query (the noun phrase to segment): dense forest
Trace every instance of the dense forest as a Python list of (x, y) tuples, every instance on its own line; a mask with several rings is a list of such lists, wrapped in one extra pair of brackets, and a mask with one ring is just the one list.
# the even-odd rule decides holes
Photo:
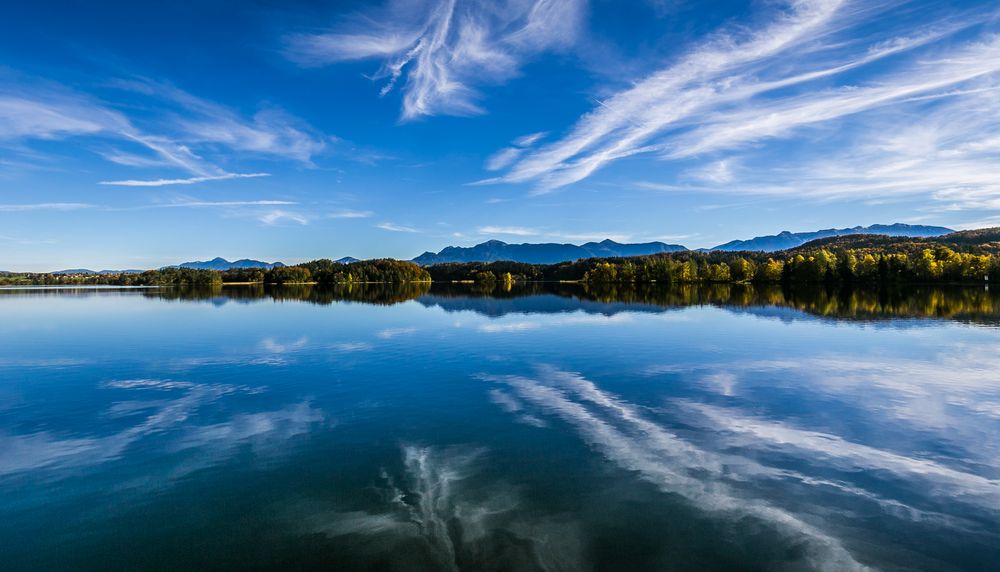
[(486, 289), (509, 288), (516, 283), (547, 281), (572, 281), (593, 284), (667, 284), (726, 283), (864, 285), (920, 284), (977, 284), (1000, 281), (1000, 228), (958, 232), (934, 238), (907, 238), (876, 235), (854, 235), (820, 239), (790, 250), (773, 253), (752, 252), (688, 251), (619, 258), (593, 258), (548, 265), (512, 262), (468, 263), (446, 263), (422, 267), (410, 261), (386, 259), (361, 261), (344, 264), (327, 259), (271, 269), (197, 270), (171, 267), (139, 273), (86, 274), (0, 273), (0, 285), (92, 285), (204, 287), (229, 283), (256, 283), (278, 285), (311, 283), (323, 285), (373, 283), (472, 282)]

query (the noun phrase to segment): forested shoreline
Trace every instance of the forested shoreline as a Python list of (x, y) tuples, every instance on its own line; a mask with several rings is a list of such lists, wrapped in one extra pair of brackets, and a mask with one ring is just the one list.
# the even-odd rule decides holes
[(680, 284), (719, 283), (886, 285), (911, 284), (979, 284), (1000, 281), (1000, 229), (984, 229), (925, 239), (900, 238), (872, 235), (845, 236), (818, 240), (791, 250), (771, 253), (756, 252), (684, 251), (623, 258), (593, 258), (547, 265), (505, 261), (437, 264), (424, 267), (410, 261), (389, 259), (369, 260), (343, 264), (327, 259), (269, 269), (198, 270), (172, 267), (138, 273), (88, 274), (0, 273), (0, 285), (216, 286), (228, 283), (293, 284), (315, 284), (326, 285), (359, 283), (470, 282), (492, 288), (527, 282), (581, 282), (591, 284)]
[(245, 268), (222, 271), (170, 267), (137, 273), (87, 274), (18, 273), (0, 274), (0, 285), (88, 285), (208, 287), (239, 283), (253, 283), (279, 285), (290, 284), (319, 284), (324, 285), (362, 283), (384, 283), (401, 284), (415, 282), (429, 282), (431, 277), (427, 270), (412, 262), (387, 259), (370, 260), (343, 264), (327, 259), (321, 259), (297, 265), (277, 267), (271, 269)]

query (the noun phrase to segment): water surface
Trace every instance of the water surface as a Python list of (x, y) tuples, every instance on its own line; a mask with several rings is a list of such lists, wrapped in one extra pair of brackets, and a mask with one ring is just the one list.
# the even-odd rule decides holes
[(503, 570), (984, 570), (1000, 568), (1000, 300), (983, 289), (876, 292), (754, 290), (740, 287), (588, 290), (572, 285), (536, 285), (500, 292), (415, 285), (332, 290), (232, 288), (206, 292), (114, 289), (0, 290), (0, 541), (4, 570), (271, 569)]

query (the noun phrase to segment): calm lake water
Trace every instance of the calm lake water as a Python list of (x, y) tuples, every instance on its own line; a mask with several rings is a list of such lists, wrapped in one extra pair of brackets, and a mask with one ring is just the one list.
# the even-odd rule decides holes
[(0, 557), (2, 570), (370, 569), (374, 570), (1000, 570), (1000, 296), (980, 289), (894, 293), (758, 290), (737, 287), (590, 291), (577, 287), (536, 285), (506, 293), (421, 286), (324, 291), (307, 287), (271, 292), (228, 288), (215, 292), (62, 289), (0, 291)]

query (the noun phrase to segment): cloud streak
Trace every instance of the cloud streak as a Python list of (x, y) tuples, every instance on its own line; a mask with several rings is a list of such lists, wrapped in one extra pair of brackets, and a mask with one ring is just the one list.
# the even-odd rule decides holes
[(566, 48), (575, 41), (581, 21), (583, 3), (578, 0), (507, 0), (489, 3), (426, 0), (415, 2), (393, 1), (340, 24), (331, 32), (292, 35), (287, 38), (286, 56), (304, 66), (321, 66), (356, 60), (380, 59), (384, 62), (371, 79), (384, 82), (381, 92), (383, 96), (395, 89), (398, 83), (403, 83), (402, 120), (432, 115), (471, 115), (483, 113), (476, 85), (504, 82), (517, 75), (523, 63), (539, 53)]
[(236, 179), (266, 177), (271, 175), (268, 173), (225, 173), (225, 174), (213, 176), (204, 176), (179, 179), (134, 180), (102, 181), (98, 184), (104, 185), (121, 186), (146, 187), (155, 187), (175, 185), (188, 185), (211, 181), (219, 181)]
[(259, 216), (258, 220), (269, 227), (285, 221), (296, 223), (300, 225), (309, 225), (309, 219), (304, 215), (298, 213), (277, 209), (265, 213)]
[(261, 200), (239, 201), (204, 201), (186, 200), (169, 203), (151, 205), (151, 208), (203, 208), (226, 207), (253, 206), (266, 206), (289, 205), (299, 204), (293, 201), (277, 200)]
[(30, 204), (0, 204), (0, 212), (20, 212), (49, 210), (54, 211), (72, 211), (92, 208), (96, 205), (85, 203), (34, 203)]
[(326, 216), (330, 218), (341, 219), (354, 219), (369, 218), (375, 214), (371, 211), (362, 211), (346, 209), (343, 209), (332, 212)]
[(411, 227), (400, 225), (394, 223), (388, 222), (383, 222), (385, 223), (380, 223), (374, 226), (377, 228), (388, 231), (393, 232), (415, 233), (420, 232), (416, 229)]
[[(968, 152), (994, 148), (983, 136), (996, 121), (998, 105), (977, 88), (993, 88), (1000, 66), (1000, 37), (984, 32), (969, 40), (969, 32), (993, 17), (988, 11), (955, 15), (949, 20), (923, 28), (897, 24), (891, 2), (863, 3), (850, 0), (803, 0), (790, 2), (771, 13), (769, 24), (722, 30), (690, 48), (670, 64), (606, 98), (559, 139), (533, 149), (508, 148), (497, 153), (486, 166), (505, 170), (485, 183), (529, 183), (541, 194), (582, 181), (615, 162), (639, 155), (654, 156), (670, 162), (703, 162), (689, 171), (701, 184), (662, 181), (664, 187), (690, 192), (717, 191), (787, 194), (795, 193), (839, 194), (880, 193), (893, 182), (898, 193), (905, 183), (899, 178), (883, 184), (861, 180), (850, 167), (869, 156), (867, 175), (874, 178), (874, 166), (885, 163), (886, 153), (863, 144), (891, 133), (901, 136), (909, 124), (893, 114), (920, 114), (941, 104), (971, 110), (973, 119), (965, 123), (956, 143)], [(961, 165), (974, 167), (968, 177), (954, 164), (937, 157), (926, 166), (937, 175), (955, 174), (966, 197), (971, 184), (992, 198), (996, 195), (985, 181), (994, 173), (990, 162), (969, 160)], [(830, 144), (855, 154), (830, 163), (829, 180), (817, 190), (795, 178), (831, 155)], [(782, 163), (792, 156), (788, 169), (772, 169), (755, 180), (741, 166), (737, 153), (746, 153), (761, 162)], [(809, 133), (821, 142), (786, 152), (780, 144)], [(874, 36), (865, 27), (879, 24), (886, 30)], [(927, 192), (929, 185), (921, 185), (915, 192)], [(809, 167), (794, 168), (804, 160)]]
[[(0, 86), (0, 141), (11, 143), (79, 138), (81, 145), (92, 145), (96, 153), (110, 162), (127, 167), (146, 169), (178, 169), (191, 176), (149, 179), (103, 180), (104, 185), (155, 187), (267, 176), (267, 173), (232, 173), (222, 166), (233, 151), (273, 159), (290, 160), (312, 166), (311, 158), (325, 149), (328, 139), (300, 120), (275, 107), (264, 107), (248, 119), (223, 106), (197, 97), (167, 83), (134, 79), (113, 81), (110, 85), (141, 99), (151, 113), (129, 115), (104, 100), (50, 82), (30, 81)], [(125, 148), (106, 149), (109, 140)]]

